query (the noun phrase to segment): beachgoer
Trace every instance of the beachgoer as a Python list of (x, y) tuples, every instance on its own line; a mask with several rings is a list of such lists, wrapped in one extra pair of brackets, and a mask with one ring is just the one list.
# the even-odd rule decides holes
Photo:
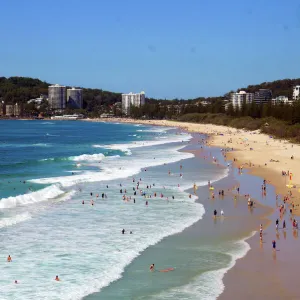
[(214, 213), (214, 218), (216, 218), (217, 214), (217, 210), (215, 208)]
[(151, 264), (150, 267), (150, 271), (154, 271), (154, 264)]
[(58, 275), (56, 275), (55, 280), (56, 281), (60, 281), (60, 277), (59, 279)]
[(7, 262), (11, 262), (12, 260), (11, 256), (9, 255), (8, 254), (7, 261)]
[(122, 232), (122, 234), (125, 234), (125, 229), (123, 229)]
[(16, 280), (13, 282), (16, 284), (18, 284), (18, 281)]
[(272, 242), (273, 251), (276, 251), (276, 242), (274, 239)]
[(221, 216), (224, 216), (224, 212), (225, 211), (221, 210)]

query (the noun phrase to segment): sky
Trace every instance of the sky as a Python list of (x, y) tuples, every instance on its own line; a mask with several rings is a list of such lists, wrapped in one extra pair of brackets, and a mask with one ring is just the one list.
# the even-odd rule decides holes
[(300, 77), (300, 0), (131, 0), (0, 0), (0, 76), (25, 76), (38, 78), (44, 81), (66, 85), (96, 88), (116, 92), (134, 92), (145, 91), (147, 97), (167, 99), (177, 98), (182, 99), (223, 95), (232, 90), (267, 81)]

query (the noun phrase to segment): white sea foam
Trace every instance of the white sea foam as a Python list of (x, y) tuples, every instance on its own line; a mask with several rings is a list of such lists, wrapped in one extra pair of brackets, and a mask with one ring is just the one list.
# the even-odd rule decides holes
[(121, 144), (101, 145), (93, 145), (93, 147), (98, 148), (104, 148), (114, 150), (120, 150), (126, 153), (129, 153), (129, 150), (134, 148), (147, 147), (155, 146), (172, 143), (184, 142), (188, 141), (193, 137), (189, 134), (180, 134), (178, 135), (173, 135), (172, 137), (168, 137), (165, 139), (160, 138), (160, 139), (144, 141), (139, 141), (125, 144)]
[[(37, 144), (32, 144), (32, 146), (37, 147), (49, 147), (52, 145), (45, 143), (35, 143)], [(29, 147), (31, 146), (29, 145), (28, 145)]]
[(78, 156), (72, 157), (71, 160), (76, 161), (96, 161), (103, 160), (105, 157), (105, 155), (101, 153), (97, 154), (93, 154), (89, 155), (90, 154), (85, 154)]
[(185, 152), (181, 153), (177, 151), (183, 147), (181, 146), (175, 146), (168, 149), (166, 154), (164, 153), (156, 153), (155, 159), (151, 157), (149, 151), (140, 149), (135, 155), (134, 159), (127, 157), (121, 157), (115, 156), (106, 158), (101, 161), (101, 172), (96, 172), (88, 171), (84, 172), (79, 175), (75, 174), (72, 176), (65, 176), (45, 178), (29, 180), (31, 182), (42, 184), (49, 184), (60, 183), (62, 186), (67, 187), (72, 186), (79, 183), (88, 182), (106, 181), (116, 179), (129, 177), (140, 172), (142, 168), (157, 166), (178, 161), (185, 159), (195, 157), (192, 153)]
[(18, 214), (12, 217), (8, 217), (2, 218), (0, 220), (0, 228), (11, 226), (21, 222), (23, 222), (32, 218), (32, 216), (27, 212), (19, 214)]
[[(119, 200), (113, 188), (108, 194), (108, 201), (97, 201), (93, 208), (89, 205), (82, 206), (80, 199), (68, 203), (68, 207), (60, 206), (37, 219), (33, 219), (23, 224), (23, 229), (15, 228), (15, 232), (2, 238), (4, 245), (8, 238), (10, 242), (9, 252), (14, 256), (22, 244), (22, 260), (18, 260), (13, 272), (6, 268), (3, 272), (5, 279), (0, 287), (0, 292), (3, 297), (9, 295), (16, 299), (29, 299), (32, 295), (32, 286), (34, 285), (37, 291), (36, 298), (41, 299), (47, 299), (76, 300), (99, 290), (121, 277), (125, 267), (145, 249), (149, 246), (157, 243), (164, 237), (181, 231), (201, 218), (205, 212), (202, 205), (190, 200), (186, 193), (178, 193), (175, 198), (181, 198), (183, 201), (175, 201), (169, 204), (163, 199), (149, 202), (151, 209), (145, 208), (142, 197), (137, 197), (136, 205), (126, 204)], [(11, 289), (11, 283), (16, 276), (21, 283), (16, 291)], [(53, 284), (56, 273), (61, 277), (63, 284)], [(127, 234), (122, 235), (120, 231), (122, 227), (133, 231), (132, 235)], [(30, 266), (35, 272), (29, 272), (25, 266)], [(172, 213), (167, 213), (172, 205)], [(43, 251), (35, 251), (37, 246)], [(48, 262), (44, 265), (45, 257)], [(19, 234), (26, 231), (26, 235)], [(31, 259), (34, 251), (34, 260)], [(155, 219), (155, 226), (152, 225)]]
[(167, 128), (154, 128), (152, 129), (140, 129), (136, 131), (139, 132), (146, 132), (161, 133), (165, 132), (169, 129)]
[(52, 185), (50, 186), (45, 188), (37, 191), (26, 194), (20, 195), (13, 197), (4, 198), (0, 199), (0, 209), (4, 209), (17, 207), (44, 201), (55, 198), (64, 193), (65, 192), (61, 190), (59, 185)]

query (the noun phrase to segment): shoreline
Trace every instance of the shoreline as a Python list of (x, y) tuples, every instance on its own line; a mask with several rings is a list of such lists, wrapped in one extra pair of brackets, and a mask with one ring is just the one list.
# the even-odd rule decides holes
[[(119, 286), (127, 282), (129, 276), (136, 271), (136, 265), (140, 266), (140, 261), (145, 261), (145, 257), (150, 257), (152, 261), (157, 249), (167, 248), (166, 253), (161, 257), (161, 261), (154, 259), (156, 265), (165, 264), (165, 256), (173, 250), (180, 251), (173, 248), (168, 247), (170, 243), (176, 245), (182, 244), (177, 241), (190, 241), (191, 238), (199, 241), (200, 245), (203, 238), (216, 241), (223, 240), (221, 243), (233, 241), (239, 245), (236, 255), (232, 250), (227, 249), (224, 253), (220, 252), (220, 254), (230, 257), (228, 263), (219, 269), (215, 270), (215, 266), (211, 269), (205, 270), (201, 269), (200, 273), (196, 275), (200, 282), (207, 280), (205, 276), (213, 276), (219, 284), (218, 287), (213, 281), (215, 297), (218, 297), (224, 289), (222, 280), (227, 271), (230, 270), (239, 258), (244, 256), (249, 249), (246, 240), (252, 236), (256, 227), (255, 221), (264, 216), (269, 214), (269, 207), (257, 203), (254, 215), (250, 215), (246, 205), (241, 205), (246, 201), (241, 196), (238, 200), (239, 204), (238, 207), (234, 207), (232, 191), (238, 182), (232, 177), (231, 170), (227, 175), (216, 180), (213, 184), (216, 189), (225, 189), (225, 198), (216, 196), (216, 199), (212, 199), (206, 182), (198, 188), (196, 202), (200, 203), (205, 209), (204, 215), (196, 222), (182, 231), (165, 237), (159, 242), (149, 247), (125, 268), (124, 273), (121, 279), (113, 282), (108, 286), (103, 288), (100, 293), (95, 293), (84, 298), (87, 300), (97, 300), (110, 294), (111, 290), (117, 290)], [(182, 152), (189, 152), (194, 154), (194, 158), (191, 159), (198, 161), (201, 166), (204, 163), (208, 165), (213, 165), (210, 160), (203, 160), (203, 154), (208, 156), (210, 151), (220, 158), (220, 167), (215, 166), (214, 169), (226, 169), (226, 162), (225, 164), (219, 148), (215, 147), (206, 147), (202, 150), (197, 142), (194, 133), (191, 142), (179, 151)], [(221, 220), (216, 222), (212, 221), (212, 211), (216, 206), (219, 212), (222, 207), (228, 215), (229, 220), (224, 222)], [(246, 221), (242, 226), (238, 226), (241, 216), (235, 216), (236, 211), (247, 215)], [(192, 180), (189, 188), (183, 191), (188, 194), (193, 194)], [(190, 171), (190, 167), (184, 163), (184, 168)], [(179, 166), (180, 162), (176, 162), (171, 164)], [(198, 149), (194, 151), (188, 148), (194, 147)], [(223, 233), (215, 229), (217, 225)], [(170, 166), (169, 163), (165, 170), (167, 171)], [(174, 263), (177, 268), (177, 262), (175, 259)], [(183, 270), (178, 270), (180, 275)], [(209, 279), (206, 283), (210, 285)], [(149, 167), (148, 172), (152, 171)], [(224, 233), (226, 238), (222, 237)], [(210, 247), (213, 245), (209, 242)], [(145, 266), (143, 263), (143, 271)], [(189, 285), (189, 282), (184, 283)], [(193, 279), (188, 277), (186, 279)], [(125, 297), (123, 299), (130, 299)]]
[[(300, 172), (296, 173), (300, 168), (300, 155), (298, 158), (295, 154), (300, 153), (300, 145), (294, 144), (284, 140), (278, 140), (257, 131), (248, 131), (229, 127), (210, 124), (205, 124), (189, 123), (165, 120), (141, 120), (117, 118), (106, 118), (104, 119), (85, 119), (80, 121), (97, 122), (105, 122), (137, 124), (171, 127), (179, 128), (190, 133), (200, 133), (209, 136), (209, 145), (221, 148), (233, 148), (234, 152), (228, 152), (228, 159), (232, 160), (236, 159), (235, 166), (250, 170), (251, 174), (258, 176), (265, 176), (273, 179), (268, 182), (275, 186), (277, 193), (282, 196), (287, 195), (290, 190), (294, 194), (298, 193), (297, 189), (300, 187)], [(297, 206), (300, 206), (300, 197), (291, 196), (295, 205), (294, 214), (300, 217), (300, 211)], [(292, 174), (292, 180), (287, 176), (280, 175), (282, 171)], [(296, 187), (289, 188), (285, 185), (290, 184)], [(270, 157), (273, 153), (274, 157)]]
[[(247, 169), (248, 176), (253, 176), (257, 178), (265, 178), (268, 184), (275, 188), (276, 194), (287, 195), (290, 190), (294, 195), (296, 190), (286, 187), (287, 180), (287, 176), (281, 176), (279, 172), (284, 171), (293, 173), (292, 178), (292, 185), (299, 186), (300, 179), (299, 174), (294, 174), (293, 170), (297, 170), (299, 165), (299, 160), (291, 159), (291, 155), (300, 150), (299, 146), (288, 142), (274, 139), (258, 132), (251, 132), (227, 127), (208, 124), (198, 124), (155, 120), (151, 121), (147, 120), (133, 120), (115, 119), (106, 119), (104, 120), (86, 120), (84, 121), (129, 123), (161, 126), (174, 127), (191, 132), (204, 134), (208, 136), (208, 146), (214, 146), (220, 148), (233, 148), (234, 151), (226, 153), (225, 159), (233, 161), (234, 167)], [(235, 288), (237, 280), (240, 283), (241, 273), (245, 277), (245, 273), (252, 275), (252, 269), (255, 268), (256, 272), (260, 272), (260, 264), (262, 263), (257, 250), (257, 233), (245, 239), (251, 248), (242, 259), (237, 259), (235, 263), (224, 275), (222, 280), (225, 286), (224, 290), (218, 297), (218, 299), (225, 300), (230, 299), (238, 293), (242, 296), (246, 289), (248, 292), (248, 298), (253, 297), (253, 293), (257, 296), (256, 299), (265, 299), (266, 292), (262, 288), (257, 288), (258, 282), (265, 282), (265, 278), (255, 275), (261, 279), (259, 280), (253, 276), (251, 278), (253, 284), (248, 283), (249, 278), (243, 278), (245, 281), (239, 284), (239, 288)], [(257, 199), (262, 205), (273, 209), (260, 218), (268, 220), (264, 234), (275, 236), (274, 231), (270, 225), (275, 219), (277, 211), (273, 206), (265, 204)], [(269, 296), (275, 299), (296, 299), (287, 297), (288, 293), (288, 289), (281, 286), (281, 290), (278, 295), (278, 290), (273, 288)], [(270, 271), (273, 267), (274, 258), (264, 263), (266, 270), (266, 276), (271, 275)], [(292, 195), (292, 201), (295, 205), (294, 215), (299, 215), (298, 206), (300, 202), (299, 198)], [(270, 158), (273, 152), (274, 158), (281, 158), (271, 162)], [(253, 263), (253, 259), (258, 262), (260, 263)], [(295, 294), (300, 297), (300, 292)], [(279, 298), (279, 294), (283, 294)]]

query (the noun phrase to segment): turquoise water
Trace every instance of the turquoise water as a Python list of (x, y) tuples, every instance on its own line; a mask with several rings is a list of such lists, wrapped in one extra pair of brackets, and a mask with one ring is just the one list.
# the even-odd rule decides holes
[[(204, 230), (195, 242), (195, 235), (179, 235), (175, 244), (172, 238), (159, 242), (164, 238), (184, 230), (205, 216), (205, 208), (185, 191), (196, 181), (199, 187), (206, 184), (208, 180), (217, 180), (227, 175), (226, 170), (219, 169), (207, 162), (196, 162), (192, 154), (178, 151), (190, 143), (191, 136), (186, 133), (180, 133), (173, 129), (137, 125), (62, 121), (1, 121), (0, 144), (1, 162), (0, 199), (0, 261), (2, 273), (0, 288), (1, 299), (81, 299), (86, 296), (98, 299), (168, 299), (180, 285), (183, 289), (178, 294), (180, 299), (197, 299), (194, 294), (186, 297), (184, 287), (207, 271), (215, 272), (227, 266), (232, 262), (231, 245), (226, 239), (219, 250), (212, 253), (210, 248), (219, 249), (221, 241), (217, 235), (212, 240)], [(174, 267), (180, 271), (166, 273), (164, 277), (149, 274), (148, 267), (153, 260), (163, 268)], [(212, 281), (221, 280), (219, 274), (209, 273), (207, 287)], [(233, 246), (233, 251), (245, 250), (245, 244)], [(202, 290), (196, 295), (209, 295), (208, 289)], [(10, 254), (13, 263), (6, 263), (6, 257)], [(56, 274), (62, 279), (59, 283), (54, 280)], [(125, 235), (120, 234), (122, 229), (126, 230)], [(192, 258), (187, 261), (186, 253)], [(210, 296), (217, 295), (217, 289)], [(13, 284), (16, 279), (20, 284)], [(138, 192), (135, 196), (133, 188)]]

